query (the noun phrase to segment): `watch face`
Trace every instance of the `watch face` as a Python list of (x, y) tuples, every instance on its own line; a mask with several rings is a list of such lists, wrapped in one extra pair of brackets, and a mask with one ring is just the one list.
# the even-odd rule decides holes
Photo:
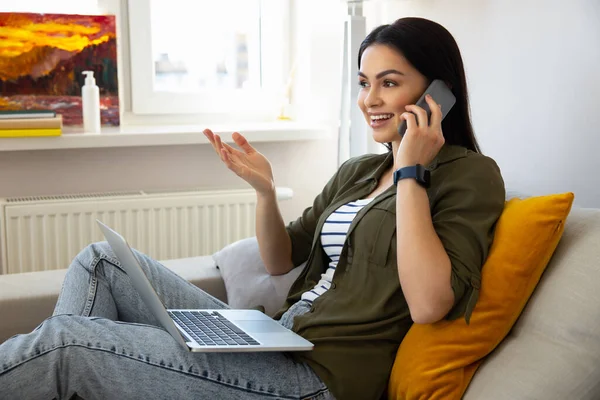
[(423, 169), (423, 184), (425, 188), (429, 188), (430, 186), (430, 172), (428, 169), (424, 168)]
[(416, 167), (419, 176), (418, 180), (420, 184), (426, 188), (428, 188), (430, 183), (430, 171), (426, 168), (423, 166), (418, 164)]

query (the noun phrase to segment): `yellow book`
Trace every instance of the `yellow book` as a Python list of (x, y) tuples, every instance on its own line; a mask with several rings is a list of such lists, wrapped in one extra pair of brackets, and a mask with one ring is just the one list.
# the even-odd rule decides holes
[(51, 129), (0, 129), (0, 138), (13, 137), (31, 137), (54, 136), (59, 136), (62, 134), (62, 130), (59, 128), (55, 128)]

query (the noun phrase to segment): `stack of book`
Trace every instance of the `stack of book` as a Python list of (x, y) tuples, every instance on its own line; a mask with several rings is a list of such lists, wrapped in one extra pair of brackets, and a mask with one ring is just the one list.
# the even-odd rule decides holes
[(0, 138), (5, 137), (25, 137), (48, 136), (60, 136), (62, 133), (62, 116), (53, 111), (47, 110), (7, 110), (0, 110)]

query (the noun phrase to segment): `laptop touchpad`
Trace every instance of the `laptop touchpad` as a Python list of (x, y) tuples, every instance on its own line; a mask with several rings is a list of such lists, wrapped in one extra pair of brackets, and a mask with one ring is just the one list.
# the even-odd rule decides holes
[(236, 320), (235, 323), (244, 330), (249, 333), (279, 333), (288, 332), (288, 330), (273, 320)]

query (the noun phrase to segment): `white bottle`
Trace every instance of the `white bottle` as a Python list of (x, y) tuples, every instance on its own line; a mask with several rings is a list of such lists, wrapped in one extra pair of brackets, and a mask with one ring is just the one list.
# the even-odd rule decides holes
[(100, 105), (99, 88), (96, 84), (93, 71), (83, 71), (82, 73), (86, 76), (84, 85), (82, 88), (82, 100), (83, 116), (84, 132), (96, 133), (100, 133), (101, 120), (100, 115)]

